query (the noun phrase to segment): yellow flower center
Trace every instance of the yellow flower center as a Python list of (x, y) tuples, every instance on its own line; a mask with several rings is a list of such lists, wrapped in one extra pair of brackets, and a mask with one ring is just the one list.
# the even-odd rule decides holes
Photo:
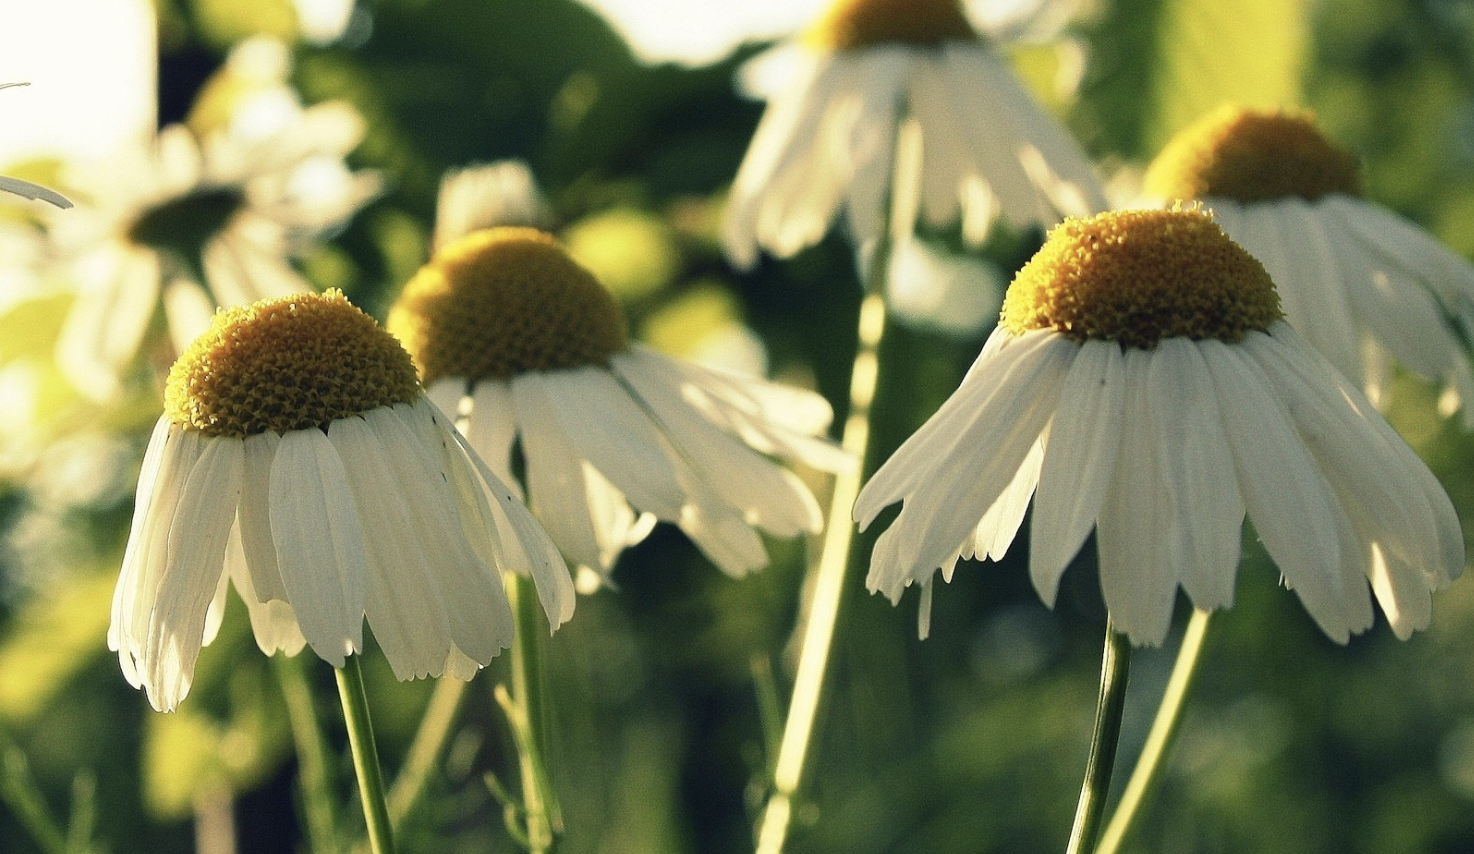
[(1066, 221), (1055, 227), (1038, 253), (1018, 273), (1005, 297), (1000, 324), (1015, 335), (1047, 327), (1075, 340), (1100, 339), (1118, 341), (1122, 346), (1150, 350), (1163, 338), (1216, 339), (1235, 343), (1251, 330), (1263, 330), (1282, 317), (1278, 295), (1262, 265), (1223, 233), (1207, 212), (1194, 208), (1156, 211), (1122, 211)]
[(626, 320), (616, 301), (587, 270), (573, 261), (551, 236), (535, 229), (506, 227), (476, 231), (447, 245), (411, 279), (389, 314), (387, 328), (405, 343), (427, 385), (443, 377), (462, 377), (472, 382), (488, 378), (506, 379), (521, 373), (602, 364), (627, 346)]
[(805, 35), (804, 40), (810, 46), (823, 51), (843, 51), (883, 44), (896, 44), (933, 46), (949, 41), (975, 40), (977, 35), (967, 19), (958, 0), (835, 0)]
[(1360, 195), (1360, 178), (1356, 157), (1327, 140), (1317, 129), (1309, 115), (1280, 112), (1258, 112), (1230, 106), (1214, 112), (1175, 135), (1153, 162), (1144, 177), (1147, 193), (1166, 200), (1218, 197), (1246, 203), (1294, 196), (1313, 201), (1329, 194)]
[(414, 401), (421, 392), (411, 360), (398, 342), (367, 315), (347, 301), (339, 290), (320, 294), (293, 295), (217, 312), (210, 329), (188, 348), (170, 370), (165, 393), (166, 414), (173, 422), (212, 435), (244, 437), (257, 434), (326, 427), (330, 422), (381, 407)]

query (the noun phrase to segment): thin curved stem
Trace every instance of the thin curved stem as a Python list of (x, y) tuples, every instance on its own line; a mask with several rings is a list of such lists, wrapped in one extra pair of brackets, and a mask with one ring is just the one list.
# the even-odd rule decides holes
[(1195, 610), (1185, 632), (1174, 666), (1146, 741), (1122, 796), (1105, 828), (1094, 854), (1115, 854), (1128, 837), (1143, 805), (1149, 800), (1160, 782), (1164, 759), (1175, 741), (1187, 699), (1191, 693), (1208, 630), (1211, 611)]
[(1108, 619), (1102, 659), (1100, 691), (1091, 745), (1086, 765), (1082, 789), (1066, 854), (1090, 854), (1094, 852), (1104, 806), (1109, 790), (1121, 726), (1128, 679), (1131, 649), (1129, 639), (1116, 631)]
[(383, 782), (358, 655), (349, 655), (343, 668), (335, 668), (336, 677), (366, 821), (370, 848), (373, 854), (394, 854), (395, 849)]
[(561, 819), (556, 799), (546, 772), (544, 759), (546, 748), (545, 694), (542, 667), (542, 637), (546, 629), (533, 583), (529, 578), (513, 574), (508, 585), (516, 626), (511, 655), (513, 705), (507, 710), (518, 748), (526, 822), (526, 840), (531, 854), (544, 854), (553, 850), (555, 833), (561, 830)]
[(870, 409), (879, 376), (879, 346), (885, 326), (884, 279), (892, 243), (887, 235), (873, 254), (865, 298), (860, 309), (857, 352), (852, 371), (849, 408), (841, 443), (858, 460), (854, 470), (837, 476), (802, 640), (794, 686), (774, 769), (774, 790), (765, 808), (758, 835), (757, 854), (777, 854), (783, 850), (791, 823), (794, 801), (802, 785), (819, 710), (824, 697), (833, 642), (843, 609), (850, 573), (855, 532), (850, 514), (860, 488), (870, 437)]
[(451, 734), (468, 686), (466, 682), (447, 676), (438, 680), (402, 767), (388, 792), (388, 806), (391, 818), (396, 826), (401, 825), (414, 809), (422, 796)]

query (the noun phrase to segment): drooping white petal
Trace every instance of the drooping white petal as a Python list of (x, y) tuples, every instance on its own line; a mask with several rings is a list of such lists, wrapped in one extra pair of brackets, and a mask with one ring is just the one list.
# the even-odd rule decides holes
[(1248, 349), (1285, 396), (1297, 404), (1291, 411), (1298, 431), (1330, 482), (1357, 531), (1383, 554), (1382, 569), (1405, 569), (1428, 590), (1444, 588), (1463, 568), (1463, 542), (1454, 508), (1425, 465), (1400, 438), (1395, 435), (1361, 394), (1300, 342), (1288, 326), (1279, 326)]
[[(406, 453), (396, 454), (392, 460), (400, 487), (419, 497), (413, 504), (419, 510), (411, 516), (422, 541), (438, 545), (431, 553), (432, 569), (442, 587), (452, 641), (463, 653), (484, 666), (512, 639), (511, 615), (500, 575), (477, 554), (467, 533), (472, 520), (483, 526), (490, 510), (478, 502), (474, 513), (464, 502), (476, 493), (453, 427), (423, 398), (411, 405), (403, 404), (370, 412), (365, 417), (386, 448), (403, 448), (416, 454), (417, 460)], [(395, 441), (394, 423), (406, 428), (409, 434)]]
[(370, 626), (398, 680), (438, 675), (452, 645), (445, 601), (447, 596), (467, 595), (472, 592), (444, 590), (432, 563), (432, 552), (455, 549), (452, 544), (425, 541), (413, 519), (416, 512), (435, 512), (434, 504), (426, 505), (420, 489), (424, 481), (417, 477), (407, 484), (400, 481), (389, 458), (397, 452), (403, 456), (403, 449), (386, 447), (363, 417), (350, 417), (333, 421), (326, 435), (341, 459), (353, 463), (344, 467), (365, 537), (364, 608)]
[(1293, 428), (1284, 404), (1270, 393), (1271, 384), (1260, 369), (1251, 363), (1238, 347), (1207, 339), (1200, 344), (1220, 401), (1234, 402), (1221, 407), (1224, 427), (1233, 454), (1239, 489), (1248, 515), (1268, 551), (1313, 618), (1332, 639), (1344, 643), (1352, 632), (1364, 630), (1363, 610), (1370, 618), (1365, 584), (1349, 584), (1342, 569), (1342, 530), (1349, 525), (1331, 488)]
[(60, 333), (57, 352), (58, 365), (81, 392), (96, 400), (106, 400), (118, 392), (122, 375), (137, 354), (159, 300), (159, 262), (156, 254), (120, 245), (110, 245), (80, 260), (79, 274), (96, 283), (78, 295)]
[[(513, 383), (515, 395), (537, 386), (544, 402), (550, 408), (579, 458), (585, 459), (625, 495), (634, 506), (670, 521), (678, 517), (684, 497), (668, 452), (669, 446), (657, 427), (619, 382), (603, 366), (588, 367), (547, 373), (531, 372), (519, 376)], [(632, 358), (635, 354), (619, 354), (614, 359)]]
[(727, 506), (702, 478), (683, 464), (677, 469), (690, 494), (690, 500), (683, 509), (677, 524), (705, 556), (724, 572), (733, 577), (742, 577), (767, 565), (768, 557), (761, 539), (741, 513)]
[(600, 566), (599, 536), (595, 533), (586, 497), (588, 488), (579, 456), (563, 431), (550, 397), (536, 373), (530, 372), (514, 378), (511, 386), (518, 421), (522, 428), (522, 445), (526, 461), (529, 504), (560, 548), (576, 564), (596, 568)]
[(452, 436), (459, 445), (465, 460), (475, 468), (481, 479), (485, 497), (491, 498), (488, 511), (495, 525), (499, 569), (532, 575), (538, 596), (544, 607), (550, 626), (554, 631), (572, 616), (576, 595), (572, 580), (562, 556), (546, 532), (522, 503), (471, 448), (459, 433), (452, 431)]
[(972, 423), (965, 426), (956, 437), (957, 452), (938, 462), (946, 467), (946, 476), (927, 483), (906, 499), (904, 508), (892, 528), (899, 543), (899, 559), (915, 579), (931, 573), (968, 535), (1010, 484), (1054, 412), (1071, 361), (1079, 353), (1077, 344), (1056, 334), (1030, 359), (1021, 361), (1001, 379), (993, 395), (983, 402)]
[(346, 655), (361, 651), (365, 596), (363, 570), (367, 562), (362, 526), (344, 465), (328, 438), (318, 429), (293, 430), (282, 436), (271, 466), (269, 488), (269, 520), (282, 581), (304, 636), (317, 655), (336, 667), (343, 667)]
[(636, 357), (612, 360), (611, 365), (656, 419), (665, 435), (721, 500), (741, 510), (751, 523), (776, 536), (787, 537), (818, 530), (823, 520), (816, 501), (804, 486), (788, 473), (716, 427), (681, 397), (680, 377), (664, 369), (659, 362)]
[(143, 671), (150, 702), (158, 710), (172, 711), (188, 692), (193, 676), (194, 667), (205, 633), (206, 615), (224, 574), (224, 553), (240, 493), (243, 454), (241, 442), (229, 436), (204, 439), (198, 459), (183, 484), (167, 541), (167, 558), (158, 582), (155, 604), (150, 615)]
[(453, 420), (460, 419), (462, 407), (469, 394), (469, 385), (463, 377), (442, 377), (431, 384), (426, 390), (426, 395), (440, 411)]
[(108, 634), (108, 646), (119, 653), (120, 666), (131, 685), (138, 688), (144, 683), (143, 660), (148, 638), (150, 616), (156, 605), (160, 580), (167, 567), (169, 533), (175, 518), (185, 482), (197, 463), (203, 450), (203, 436), (196, 431), (187, 431), (162, 416), (156, 424), (143, 464), (130, 534), (112, 604), (112, 618)]
[(464, 435), (470, 446), (518, 499), (522, 500), (521, 487), (512, 472), (511, 453), (518, 431), (516, 416), (509, 383), (501, 380), (483, 380), (475, 384), (472, 392), (473, 404)]
[(1181, 583), (1196, 608), (1206, 610), (1232, 605), (1245, 509), (1237, 487), (1233, 458), (1224, 429), (1216, 390), (1198, 346), (1186, 338), (1170, 338), (1158, 343), (1148, 370), (1147, 397), (1150, 418), (1155, 429), (1157, 470), (1170, 507), (1176, 512), (1170, 528), (1159, 529), (1158, 536), (1178, 542), (1182, 564), (1178, 567)]
[(237, 523), (227, 544), (225, 563), (226, 574), (234, 583), (239, 594), (247, 608), (254, 638), (259, 649), (268, 656), (282, 650), (289, 656), (295, 656), (306, 646), (306, 640), (302, 635), (292, 608), (284, 599), (273, 599), (263, 602), (253, 587), (240, 534), (239, 524)]
[(1030, 575), (1043, 603), (1053, 608), (1061, 576), (1094, 528), (1107, 487), (1113, 477), (1120, 438), (1124, 400), (1124, 379), (1121, 349), (1114, 341), (1084, 341), (1066, 377), (1050, 428), (1036, 494), (1030, 541)]
[(242, 490), (237, 519), (244, 556), (251, 579), (251, 586), (260, 603), (273, 600), (286, 601), (288, 597), (276, 559), (276, 546), (273, 539), (270, 520), (270, 485), (272, 466), (281, 437), (275, 432), (268, 431), (245, 438)]
[(963, 447), (964, 436), (981, 417), (995, 396), (1001, 393), (1010, 398), (1019, 393), (1019, 387), (1034, 381), (1039, 367), (1053, 360), (1043, 357), (1043, 352), (1057, 350), (1062, 342), (1074, 347), (1072, 343), (1046, 330), (1039, 330), (1014, 338), (1005, 329), (995, 331), (959, 387), (948, 399), (877, 471), (859, 494), (853, 515), (863, 531), (884, 507), (909, 495), (952, 455), (954, 449)]
[(1158, 461), (1159, 445), (1167, 439), (1151, 407), (1150, 374), (1158, 353), (1128, 347), (1123, 355), (1124, 417), (1113, 476), (1100, 510), (1097, 531), (1100, 582), (1112, 623), (1136, 645), (1161, 645), (1169, 629), (1183, 558), (1181, 524)]

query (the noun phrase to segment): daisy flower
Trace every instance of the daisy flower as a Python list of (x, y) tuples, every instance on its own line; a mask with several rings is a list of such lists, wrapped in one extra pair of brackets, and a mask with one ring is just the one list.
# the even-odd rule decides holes
[(140, 474), (134, 518), (114, 599), (108, 641), (131, 684), (143, 687), (156, 710), (173, 710), (189, 691), (199, 650), (219, 629), (228, 579), (246, 604), (261, 651), (295, 654), (306, 645), (336, 668), (362, 649), (365, 617), (398, 679), (446, 674), (467, 680), (513, 639), (512, 618), (497, 568), (531, 573), (554, 629), (572, 614), (571, 580), (555, 548), (519, 501), (464, 448), (448, 420), (424, 396), (409, 357), (392, 337), (335, 291), (279, 298), (219, 312), (210, 329), (179, 358), (168, 376), (165, 413), (156, 424)]
[(216, 307), (248, 305), (260, 299), (310, 291), (312, 287), (287, 261), (328, 230), (339, 226), (379, 189), (377, 176), (349, 173), (341, 159), (363, 136), (363, 120), (346, 104), (326, 103), (300, 110), (265, 134), (238, 128), (199, 138), (179, 124), (162, 129), (151, 148), (130, 151), (114, 162), (75, 169), (69, 179), (78, 189), (79, 210), (54, 222), (53, 237), (79, 283), (79, 294), (58, 344), (58, 361), (81, 392), (103, 401), (113, 396), (141, 349), (152, 320), (162, 302), (176, 353), (205, 330)]
[[(725, 251), (740, 266), (752, 266), (760, 248), (784, 258), (820, 240), (843, 207), (852, 239), (862, 247), (885, 231), (888, 207), (915, 212), (926, 221), (939, 226), (952, 222), (961, 213), (964, 235), (980, 243), (999, 215), (1015, 228), (1057, 222), (1060, 214), (1087, 214), (1107, 207), (1096, 177), (1080, 149), (1031, 98), (1003, 60), (972, 28), (958, 0), (837, 0), (798, 43), (777, 48), (790, 73), (784, 82), (762, 92), (769, 104), (735, 180), (724, 230)], [(898, 138), (907, 127), (914, 149), (911, 156), (897, 156)], [(899, 214), (896, 226), (909, 234), (915, 214)]]
[(768, 559), (757, 530), (782, 538), (818, 531), (822, 523), (818, 505), (802, 481), (764, 456), (790, 457), (833, 472), (854, 462), (826, 440), (817, 438), (832, 420), (828, 404), (815, 393), (688, 365), (628, 342), (624, 316), (610, 293), (545, 233), (529, 228), (497, 228), (471, 233), (443, 248), (408, 284), (390, 312), (387, 327), (406, 344), (433, 399), (449, 412), (468, 406), (462, 427), (471, 446), (503, 479), (513, 483), (514, 457), (520, 454), (530, 505), (570, 561), (606, 576), (622, 549), (642, 538), (656, 519), (676, 523), (714, 563), (735, 576), (764, 566)]
[(1110, 212), (1057, 226), (1008, 289), (999, 326), (955, 394), (882, 466), (860, 495), (853, 512), (863, 529), (889, 504), (903, 502), (901, 512), (876, 545), (866, 585), (896, 601), (911, 582), (922, 583), (924, 603), (936, 570), (949, 580), (958, 558), (1000, 558), (1010, 545), (1034, 496), (1029, 562), (1036, 591), (1052, 607), (1062, 573), (1095, 528), (1103, 596), (1114, 624), (1136, 644), (1159, 645), (1167, 632), (1179, 585), (1199, 610), (1231, 605), (1246, 513), (1289, 586), (1327, 635), (1339, 643), (1372, 625), (1371, 590), (1399, 639), (1430, 623), (1431, 593), (1461, 574), (1465, 548), (1456, 513), (1436, 479), (1360, 393), (1284, 322), (1273, 284), (1261, 265), (1228, 238), (1203, 210)]
[(1474, 429), (1474, 409), (1464, 404), (1474, 398), (1474, 372), (1470, 363), (1474, 329), (1474, 267), (1409, 221), (1361, 198), (1358, 164), (1353, 156), (1322, 136), (1309, 115), (1225, 107), (1180, 133), (1164, 149), (1145, 174), (1145, 191), (1157, 200), (1198, 199), (1211, 208), (1225, 232), (1262, 262), (1279, 288), (1287, 321), (1376, 403), (1383, 397), (1393, 361), (1424, 378), (1441, 382), (1446, 390), (1441, 407), (1449, 414), (1463, 406), (1465, 427)]
[[(10, 193), (31, 200), (43, 200), (63, 209), (72, 207), (72, 202), (62, 195), (38, 184), (11, 177), (0, 175), (0, 192)], [(19, 83), (0, 83), (0, 89), (30, 85), (24, 82)]]

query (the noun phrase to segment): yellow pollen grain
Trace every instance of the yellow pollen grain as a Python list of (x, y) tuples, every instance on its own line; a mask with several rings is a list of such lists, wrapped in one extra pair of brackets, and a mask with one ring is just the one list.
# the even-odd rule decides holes
[(1357, 159), (1319, 133), (1310, 114), (1248, 110), (1226, 105), (1175, 135), (1149, 167), (1144, 180), (1147, 193), (1158, 198), (1172, 200), (1223, 198), (1245, 203), (1295, 197), (1313, 201), (1330, 194), (1360, 195), (1361, 184)]
[(805, 33), (804, 42), (821, 51), (843, 51), (884, 44), (932, 46), (946, 42), (976, 40), (976, 33), (967, 19), (958, 0), (835, 0), (820, 19)]
[(532, 228), (494, 228), (471, 233), (446, 246), (407, 283), (388, 317), (387, 328), (404, 342), (427, 385), (443, 377), (461, 377), (473, 382), (484, 379), (506, 379), (522, 373), (603, 364), (627, 346), (626, 320), (614, 298), (587, 270), (572, 260), (552, 236)]
[(170, 370), (165, 393), (165, 412), (174, 423), (212, 435), (244, 437), (264, 433), (327, 427), (330, 422), (385, 406), (414, 401), (421, 392), (409, 355), (375, 320), (348, 302), (340, 291), (332, 290), (322, 294), (293, 295), (217, 312), (210, 329), (189, 346)]
[(1276, 289), (1261, 264), (1226, 236), (1209, 214), (1195, 207), (1169, 210), (1109, 212), (1088, 218), (1070, 219), (1053, 228), (1041, 250), (1018, 272), (1005, 298), (1000, 323), (1014, 335), (1048, 327), (1077, 341), (1097, 339), (1117, 341), (1121, 346), (1150, 350), (1163, 338), (1180, 337), (1236, 342), (1251, 330), (1263, 330), (1283, 316)]

